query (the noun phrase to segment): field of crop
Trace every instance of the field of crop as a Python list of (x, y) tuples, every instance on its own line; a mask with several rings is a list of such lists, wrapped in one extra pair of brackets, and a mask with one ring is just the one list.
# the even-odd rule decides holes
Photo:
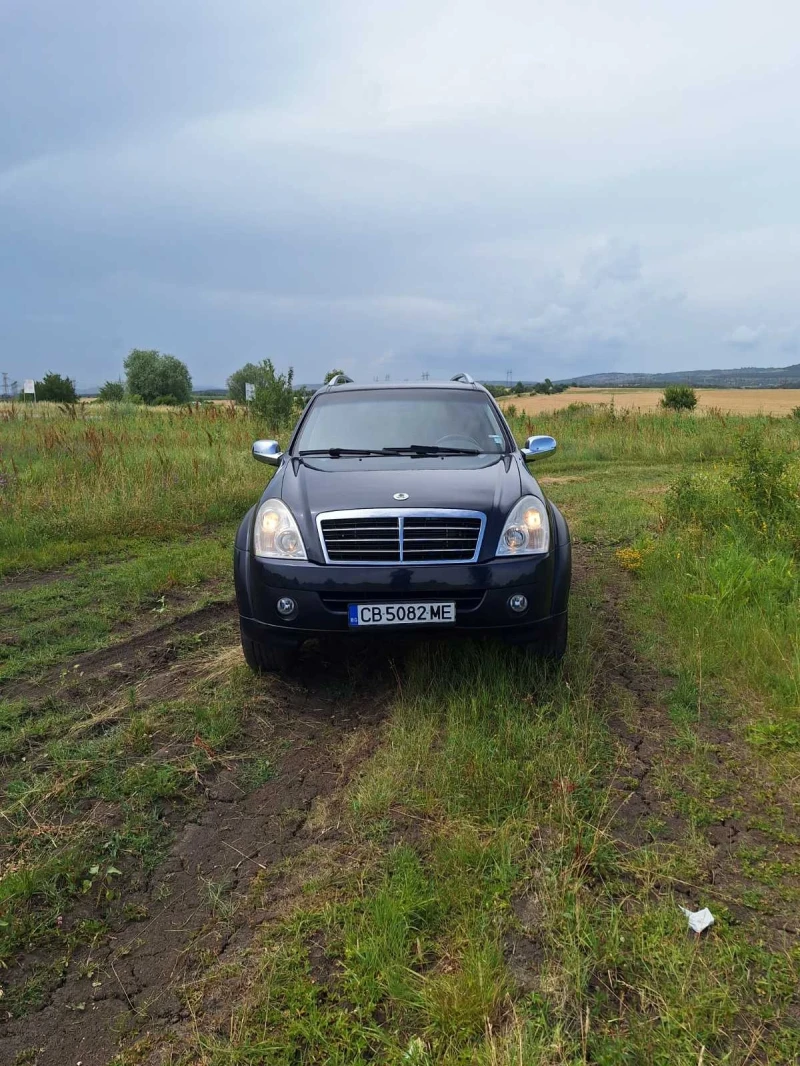
[[(676, 1066), (798, 1062), (800, 1047), (800, 419), (630, 412), (616, 405), (513, 418), (514, 433), (553, 432), (560, 450), (536, 472), (572, 524), (576, 555), (570, 645), (563, 667), (548, 667), (488, 642), (308, 646), (290, 677), (255, 679), (241, 661), (230, 573), (233, 532), (270, 472), (248, 458), (259, 425), (236, 409), (208, 407), (168, 412), (102, 407), (0, 414), (0, 1063), (46, 1066), (401, 1064)], [(683, 908), (708, 907), (716, 923), (700, 937), (689, 934)]]
[[(663, 390), (639, 388), (571, 388), (557, 395), (532, 395), (502, 400), (503, 407), (511, 403), (524, 414), (537, 414), (559, 410), (573, 403), (582, 403), (596, 405), (613, 403), (618, 410), (626, 409), (643, 412), (657, 411), (660, 407)], [(696, 389), (699, 413), (720, 412), (727, 414), (787, 416), (800, 405), (800, 389), (702, 389)]]

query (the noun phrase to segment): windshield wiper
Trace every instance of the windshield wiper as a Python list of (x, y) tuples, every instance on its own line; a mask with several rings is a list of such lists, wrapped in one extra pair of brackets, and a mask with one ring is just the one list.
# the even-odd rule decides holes
[(334, 458), (338, 458), (342, 456), (363, 456), (382, 455), (387, 454), (385, 450), (381, 449), (354, 449), (342, 447), (333, 447), (325, 449), (316, 449), (302, 450), (297, 453), (300, 457), (313, 456), (324, 456)]
[(443, 455), (465, 455), (476, 456), (482, 454), (479, 450), (464, 448), (414, 444), (405, 446), (393, 446), (376, 449), (364, 449), (340, 447), (333, 447), (325, 449), (315, 449), (301, 450), (296, 454), (301, 458), (314, 456), (336, 458), (344, 457), (391, 456), (411, 455), (416, 456)]
[(383, 449), (383, 454), (396, 455), (408, 454), (424, 456), (427, 455), (470, 455), (474, 456), (482, 454), (478, 449), (453, 447), (433, 445), (426, 445), (412, 444), (412, 445), (393, 447), (387, 447)]

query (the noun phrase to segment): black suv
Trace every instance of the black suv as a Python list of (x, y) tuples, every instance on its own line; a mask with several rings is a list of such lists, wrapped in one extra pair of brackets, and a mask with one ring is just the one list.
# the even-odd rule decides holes
[(528, 471), (526, 463), (555, 452), (553, 437), (533, 436), (520, 451), (499, 408), (488, 391), (464, 373), (445, 383), (360, 385), (341, 374), (313, 395), (283, 453), (276, 441), (256, 441), (253, 457), (278, 468), (258, 503), (245, 516), (236, 535), (235, 582), (245, 659), (256, 672), (280, 669), (303, 640), (329, 633), (434, 632), (444, 630), (496, 634), (556, 660), (565, 653), (572, 550), (567, 523)]

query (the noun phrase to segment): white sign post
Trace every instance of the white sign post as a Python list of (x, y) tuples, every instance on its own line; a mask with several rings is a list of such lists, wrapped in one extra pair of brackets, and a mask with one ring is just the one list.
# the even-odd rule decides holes
[(25, 379), (23, 385), (23, 396), (32, 395), (36, 403), (35, 383), (33, 379)]
[(255, 399), (255, 384), (245, 383), (245, 397), (247, 402), (254, 401)]

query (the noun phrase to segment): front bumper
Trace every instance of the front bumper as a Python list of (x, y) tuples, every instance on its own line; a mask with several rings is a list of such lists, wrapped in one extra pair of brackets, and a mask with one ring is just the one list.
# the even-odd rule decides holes
[[(339, 566), (300, 562), (280, 563), (258, 559), (245, 549), (235, 548), (235, 580), (238, 606), (244, 632), (252, 640), (266, 639), (291, 645), (320, 634), (366, 632), (371, 636), (399, 632), (490, 631), (520, 640), (566, 610), (570, 574), (569, 542), (555, 547), (548, 556), (513, 559), (496, 559), (481, 563), (418, 567), (400, 566)], [(348, 603), (390, 602), (456, 601), (456, 624), (428, 624), (351, 628), (348, 623)], [(275, 605), (283, 596), (290, 596), (297, 605), (297, 613), (289, 620), (280, 617)], [(529, 603), (525, 613), (514, 613), (507, 603), (510, 595), (524, 593)]]

